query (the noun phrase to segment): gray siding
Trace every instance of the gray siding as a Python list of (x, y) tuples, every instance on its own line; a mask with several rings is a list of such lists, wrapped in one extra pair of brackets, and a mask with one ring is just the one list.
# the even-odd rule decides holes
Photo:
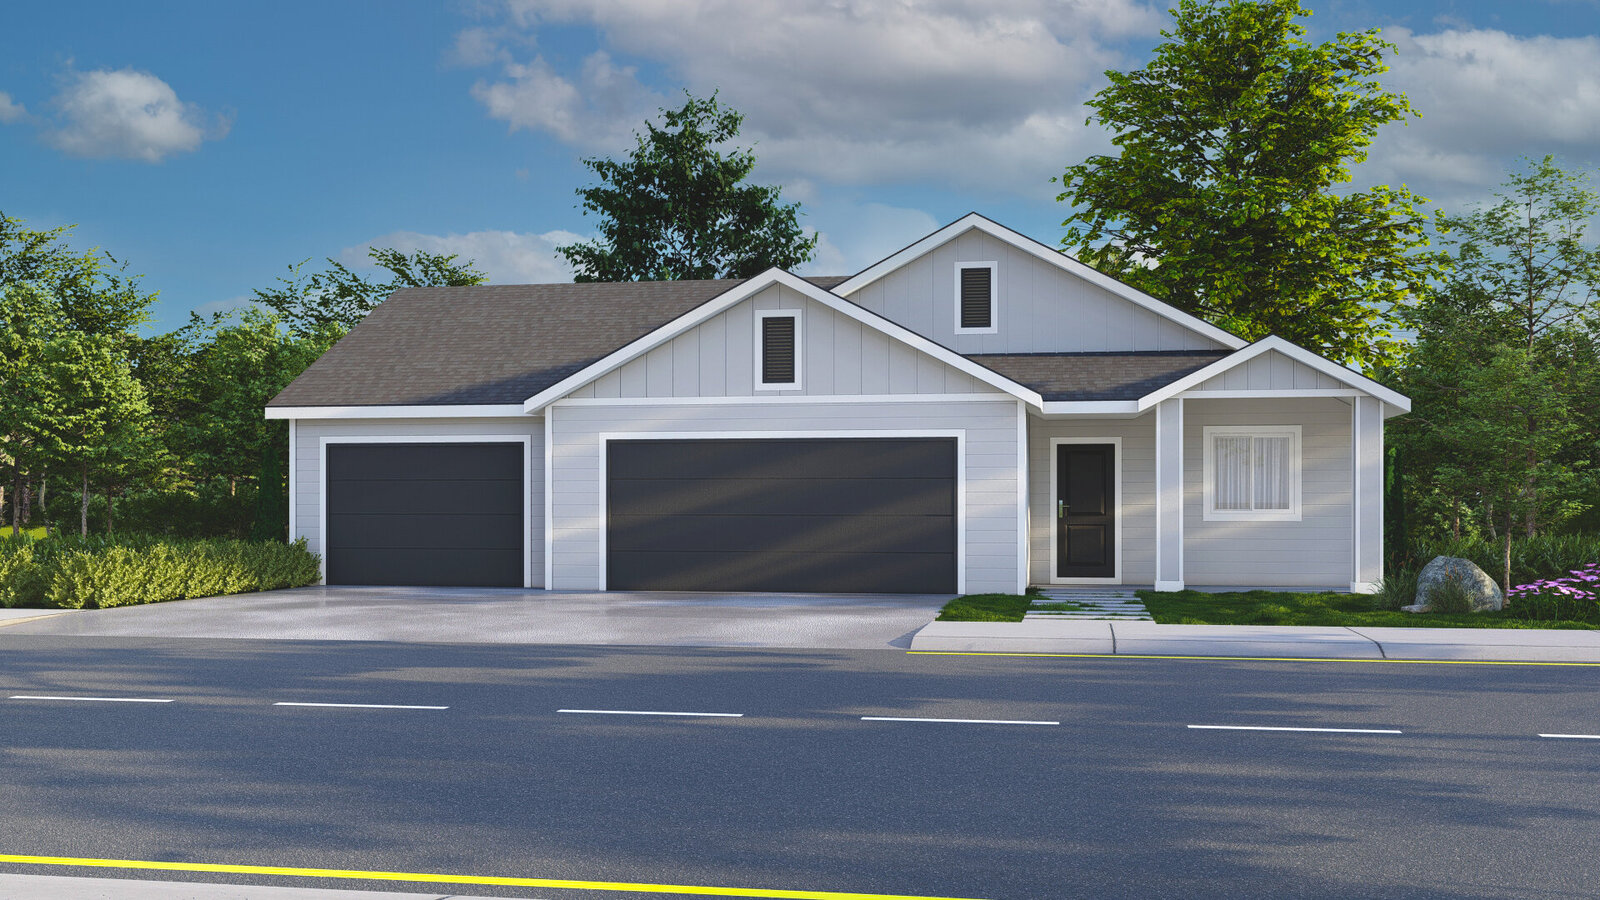
[[(850, 296), (857, 303), (962, 354), (1091, 351), (1213, 349), (1220, 345), (1205, 337), (975, 229), (935, 249)], [(956, 270), (959, 262), (996, 261), (995, 281), (997, 297), (996, 334), (955, 334)]]
[(690, 433), (699, 436), (759, 433), (824, 436), (841, 432), (960, 431), (964, 434), (965, 518), (965, 585), (967, 591), (1018, 591), (1019, 555), (1023, 543), (1018, 532), (1018, 405), (1007, 400), (771, 404), (739, 403), (708, 405), (559, 405), (552, 408), (553, 449), (553, 587), (568, 590), (596, 589), (600, 581), (602, 527), (600, 456), (602, 434)]
[(297, 420), (295, 424), (293, 493), (295, 500), (294, 521), (290, 524), (293, 537), (305, 537), (311, 550), (320, 555), (325, 552), (321, 530), (321, 439), (325, 437), (352, 438), (369, 438), (530, 435), (528, 484), (530, 498), (527, 520), (530, 531), (530, 562), (531, 586), (543, 587), (544, 460), (543, 455), (544, 422), (542, 418)]
[[(786, 287), (775, 285), (571, 393), (571, 398), (653, 398), (984, 393), (997, 393), (996, 389)], [(789, 391), (756, 390), (756, 310), (800, 309), (801, 388)]]
[(1051, 551), (1054, 523), (1052, 512), (1055, 504), (1051, 491), (1054, 456), (1050, 449), (1052, 438), (1122, 438), (1121, 476), (1122, 480), (1121, 532), (1122, 536), (1122, 582), (1129, 584), (1150, 584), (1154, 581), (1155, 501), (1154, 486), (1154, 415), (1146, 415), (1136, 419), (1080, 419), (1046, 420), (1030, 416), (1028, 429), (1029, 451), (1030, 583), (1051, 584)]
[[(1335, 398), (1189, 400), (1184, 403), (1185, 458), (1184, 579), (1188, 585), (1252, 585), (1348, 587), (1352, 579), (1352, 469), (1351, 404)], [(1208, 425), (1280, 425), (1301, 424), (1301, 521), (1203, 521), (1203, 428)]]
[(1190, 389), (1196, 391), (1318, 389), (1337, 389), (1349, 387), (1336, 379), (1276, 351), (1269, 351), (1203, 382)]

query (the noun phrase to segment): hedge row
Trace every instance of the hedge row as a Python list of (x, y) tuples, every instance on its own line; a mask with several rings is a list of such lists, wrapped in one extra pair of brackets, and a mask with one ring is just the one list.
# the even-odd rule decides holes
[(315, 583), (320, 577), (320, 559), (300, 540), (291, 544), (229, 540), (179, 540), (127, 535), (123, 537), (54, 537), (42, 540), (0, 540), (0, 606), (82, 609), (104, 608), (299, 586)]

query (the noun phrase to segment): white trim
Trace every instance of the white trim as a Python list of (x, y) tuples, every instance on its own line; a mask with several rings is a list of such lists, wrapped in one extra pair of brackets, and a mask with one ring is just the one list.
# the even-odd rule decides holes
[[(998, 264), (994, 261), (955, 261), (954, 266), (954, 333), (958, 335), (973, 334), (998, 334), (998, 293), (997, 274)], [(964, 269), (985, 269), (989, 270), (989, 326), (980, 328), (968, 328), (962, 326), (962, 273)]]
[(1051, 437), (1049, 446), (1050, 491), (1048, 509), (1054, 512), (1056, 500), (1059, 496), (1058, 446), (1073, 444), (1109, 444), (1113, 446), (1113, 502), (1115, 558), (1113, 575), (1109, 577), (1058, 577), (1058, 519), (1049, 518), (1050, 555), (1049, 584), (1121, 584), (1123, 571), (1123, 456), (1122, 437), (1114, 437)]
[(344, 435), (319, 437), (319, 539), (321, 543), (321, 568), (322, 580), (325, 584), (328, 554), (327, 509), (327, 448), (329, 444), (434, 443), (521, 443), (523, 448), (522, 478), (524, 487), (522, 503), (523, 533), (523, 587), (531, 587), (531, 435), (500, 434), (496, 435), (393, 435)]
[[(1168, 484), (1162, 480), (1164, 452), (1162, 414), (1159, 408), (1154, 418), (1154, 459), (1155, 516), (1153, 585), (1157, 591), (1180, 591), (1184, 589), (1186, 487), (1184, 467), (1184, 402), (1180, 397), (1166, 402), (1174, 404), (1176, 423), (1176, 472), (1168, 475), (1175, 480), (1175, 484)], [(1167, 549), (1162, 510), (1167, 497), (1163, 491), (1168, 488), (1176, 492), (1176, 534), (1177, 580), (1162, 580), (1163, 550)]]
[(1154, 581), (1153, 589), (1158, 592), (1176, 592), (1185, 590), (1185, 584), (1183, 580), (1173, 581), (1158, 581)]
[(521, 403), (509, 404), (467, 405), (422, 405), (269, 407), (265, 409), (265, 419), (350, 419), (373, 418), (453, 418), (520, 417), (527, 414)]
[(1149, 411), (1140, 406), (1140, 401), (1126, 400), (1122, 401), (1046, 401), (1040, 409), (1045, 416), (1073, 415), (1103, 417), (1136, 417)]
[(1350, 584), (1350, 592), (1357, 594), (1377, 594), (1381, 585), (1377, 582), (1361, 582), (1357, 581)]
[(980, 381), (1025, 401), (1037, 408), (1044, 402), (1038, 393), (964, 357), (955, 352), (858, 305), (775, 267), (746, 281), (628, 344), (529, 398), (522, 406), (524, 412), (534, 412), (632, 359), (696, 326), (770, 286), (781, 285), (850, 318), (875, 329)]
[(597, 590), (607, 591), (607, 540), (608, 534), (607, 459), (609, 442), (615, 440), (695, 440), (877, 438), (954, 438), (956, 446), (956, 593), (966, 594), (966, 429), (839, 430), (841, 429), (799, 431), (665, 431), (603, 432), (598, 434), (599, 451), (598, 462), (598, 569)]
[(296, 539), (297, 485), (296, 481), (297, 469), (297, 428), (295, 419), (288, 419), (288, 434), (289, 454), (287, 474), (288, 484), (288, 519), (287, 540), (292, 543)]
[(740, 396), (652, 397), (565, 398), (551, 402), (547, 407), (624, 406), (656, 407), (665, 406), (723, 406), (747, 404), (883, 403), (926, 402), (944, 403), (989, 401), (1024, 402), (1009, 394), (996, 392), (963, 394), (904, 394)]
[(1243, 348), (1248, 342), (1085, 265), (1072, 257), (1005, 227), (976, 213), (970, 214), (921, 239), (834, 287), (833, 292), (841, 296), (856, 292), (917, 258), (971, 230), (978, 230), (1019, 250), (1066, 271), (1092, 284), (1200, 334), (1230, 349)]
[(1351, 430), (1352, 520), (1352, 584), (1360, 580), (1361, 574), (1361, 478), (1360, 401), (1351, 403)]
[[(1326, 359), (1281, 337), (1273, 335), (1262, 339), (1157, 390), (1140, 399), (1138, 403), (1140, 410), (1153, 407), (1156, 403), (1192, 389), (1213, 377), (1270, 351), (1275, 351), (1397, 408), (1402, 412), (1410, 412), (1411, 404), (1408, 398), (1350, 369)], [(1307, 396), (1306, 392), (1287, 389), (1280, 392), (1272, 392), (1273, 396)], [(1210, 395), (1222, 392), (1202, 392)]]
[[(775, 310), (756, 310), (754, 318), (754, 389), (759, 391), (803, 390), (802, 360), (803, 353), (802, 309), (779, 309)], [(770, 318), (790, 318), (793, 322), (793, 378), (791, 382), (777, 383), (764, 383), (765, 365), (764, 321)]]
[(1197, 390), (1186, 390), (1176, 396), (1191, 400), (1222, 399), (1290, 399), (1313, 398), (1349, 398), (1363, 396), (1364, 392), (1353, 389), (1308, 389), (1260, 390)]
[(554, 446), (553, 433), (554, 409), (545, 409), (544, 415), (543, 479), (544, 555), (544, 567), (543, 586), (545, 590), (554, 590), (553, 580), (554, 572), (554, 555), (553, 450)]
[[(1207, 425), (1202, 428), (1202, 463), (1203, 521), (1290, 521), (1297, 522), (1302, 520), (1302, 425)], [(1291, 504), (1288, 510), (1255, 509), (1245, 510), (1219, 510), (1215, 508), (1214, 455), (1214, 437), (1227, 435), (1255, 437), (1278, 437), (1289, 435), (1293, 438), (1290, 456), (1291, 474)], [(1254, 463), (1252, 440), (1252, 451), (1250, 476), (1253, 505)]]
[(1027, 407), (1023, 402), (1017, 401), (1017, 448), (1018, 509), (1017, 513), (1018, 533), (1018, 594), (1025, 594), (1028, 585), (1031, 562), (1031, 543), (1029, 529), (1030, 506)]

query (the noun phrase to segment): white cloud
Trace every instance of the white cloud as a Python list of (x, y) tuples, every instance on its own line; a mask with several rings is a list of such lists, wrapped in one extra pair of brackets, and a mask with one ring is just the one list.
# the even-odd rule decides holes
[(256, 303), (253, 295), (240, 295), (234, 297), (202, 303), (194, 308), (194, 312), (206, 318), (219, 313), (228, 313), (245, 309), (261, 309), (260, 305)]
[(174, 153), (194, 151), (204, 140), (224, 137), (229, 124), (220, 118), (208, 125), (206, 115), (198, 106), (182, 102), (170, 85), (152, 74), (128, 68), (72, 73), (67, 86), (53, 99), (59, 118), (57, 126), (44, 134), (50, 143), (69, 154), (82, 157), (135, 159), (155, 163)]
[(12, 100), (8, 93), (0, 91), (0, 123), (11, 123), (17, 121), (27, 114), (23, 105)]
[(1398, 28), (1385, 30), (1385, 36), (1400, 47), (1385, 84), (1404, 91), (1422, 118), (1386, 127), (1375, 142), (1371, 161), (1363, 168), (1360, 181), (1403, 182), (1449, 205), (1484, 196), (1485, 190), (1502, 182), (1516, 155), (1539, 157), (1552, 152), (1575, 164), (1600, 162), (1600, 37), (1519, 36), (1496, 30), (1451, 29), (1425, 35)]
[(1154, 39), (1166, 16), (1142, 0), (947, 0), (914, 8), (907, 4), (841, 0), (705, 0), (668, 4), (647, 0), (508, 0), (507, 27), (534, 30), (549, 24), (594, 27), (604, 48), (583, 61), (580, 73), (561, 72), (545, 57), (502, 64), (498, 79), (480, 81), (473, 91), (491, 115), (519, 128), (541, 130), (584, 150), (612, 149), (660, 106), (676, 104), (676, 97), (658, 97), (640, 82), (634, 62), (660, 67), (698, 96), (720, 89), (723, 100), (747, 115), (741, 139), (756, 144), (764, 169), (831, 182), (865, 183), (932, 178), (1037, 195), (1049, 189), (1047, 179), (1067, 163), (1108, 145), (1098, 126), (1085, 126), (1083, 100), (1103, 83), (1103, 70), (1126, 63), (1116, 45), (1133, 35)]
[(462, 234), (435, 235), (406, 231), (394, 232), (342, 251), (340, 260), (353, 267), (368, 263), (367, 251), (372, 247), (397, 249), (406, 252), (425, 251), (438, 254), (456, 254), (460, 261), (472, 260), (492, 283), (504, 284), (568, 282), (573, 278), (571, 268), (555, 251), (556, 247), (584, 239), (579, 235), (560, 230), (541, 233), (524, 233), (509, 231), (479, 231)]

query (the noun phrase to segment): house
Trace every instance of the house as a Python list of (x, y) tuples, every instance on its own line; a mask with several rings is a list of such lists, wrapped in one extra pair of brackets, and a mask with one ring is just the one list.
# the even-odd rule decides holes
[(290, 422), (291, 531), (324, 557), (327, 584), (497, 585), (579, 590), (1017, 593), (1028, 585), (1301, 586), (1370, 591), (1381, 577), (1383, 422), (1410, 409), (1408, 398), (1277, 336), (1250, 343), (1097, 272), (1052, 249), (973, 213), (850, 277), (802, 278), (776, 268), (747, 280), (417, 288), (398, 291), (267, 405), (266, 416)]

